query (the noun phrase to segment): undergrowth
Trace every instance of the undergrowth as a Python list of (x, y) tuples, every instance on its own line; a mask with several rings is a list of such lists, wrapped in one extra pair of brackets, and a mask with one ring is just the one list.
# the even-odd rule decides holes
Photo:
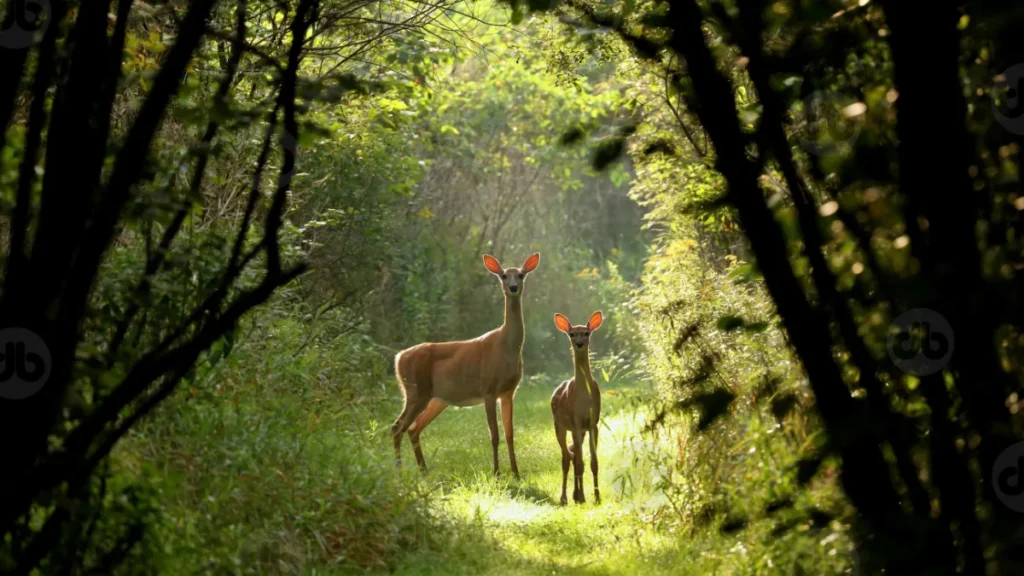
[(151, 537), (158, 540), (167, 573), (218, 572), (297, 573), (317, 566), (344, 569), (387, 567), (402, 551), (429, 546), (444, 530), (429, 504), (427, 488), (395, 473), (391, 462), (374, 449), (382, 427), (390, 428), (388, 373), (372, 343), (356, 332), (304, 346), (306, 332), (301, 321), (285, 316), (258, 320), (266, 324), (236, 346), (231, 355), (191, 386), (181, 390), (153, 418), (140, 427), (117, 453), (115, 468), (155, 487), (164, 521), (153, 528)]
[[(390, 366), (391, 350), (383, 350), (358, 330), (335, 333), (328, 327), (311, 338), (299, 314), (263, 312), (225, 359), (181, 390), (119, 448), (112, 464), (118, 480), (148, 486), (157, 512), (145, 538), (158, 573), (309, 574), (391, 573), (410, 574), (715, 574), (840, 573), (848, 558), (837, 554), (830, 526), (807, 526), (800, 536), (773, 537), (771, 523), (756, 519), (740, 534), (723, 534), (721, 517), (705, 523), (679, 506), (679, 452), (688, 435), (682, 427), (644, 435), (655, 389), (636, 381), (635, 369), (621, 357), (594, 358), (604, 400), (600, 449), (602, 505), (593, 504), (590, 474), (586, 474), (587, 504), (560, 507), (561, 469), (548, 403), (552, 389), (564, 378), (565, 366), (529, 367), (516, 397), (516, 443), (523, 479), (509, 479), (505, 445), (499, 446), (503, 476), (493, 479), (483, 410), (450, 408), (425, 431), (422, 439), (429, 471), (424, 477), (410, 464), (400, 472), (394, 470), (389, 427), (401, 404)], [(409, 443), (403, 443), (404, 462), (412, 462)]]

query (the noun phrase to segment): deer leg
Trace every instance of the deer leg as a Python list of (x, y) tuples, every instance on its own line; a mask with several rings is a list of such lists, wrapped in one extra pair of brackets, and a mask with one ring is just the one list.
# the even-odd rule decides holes
[(503, 425), (505, 438), (509, 453), (511, 471), (515, 478), (519, 480), (519, 473), (516, 460), (514, 446), (513, 419), (513, 399), (514, 391), (508, 393), (500, 399)]
[(572, 451), (574, 474), (574, 492), (573, 497), (575, 503), (585, 503), (585, 498), (583, 488), (583, 480), (584, 467), (582, 454), (583, 450), (582, 446), (583, 434), (580, 425), (575, 425), (572, 432), (573, 436), (573, 447)]
[(417, 462), (423, 472), (426, 472), (426, 466), (419, 440), (420, 434), (425, 427), (443, 411), (447, 408), (448, 404), (438, 398), (432, 398), (423, 411), (408, 428), (408, 432), (411, 444), (412, 444)]
[(485, 398), (485, 405), (486, 413), (490, 434), (492, 448), (493, 464), (493, 472), (495, 476), (499, 476), (498, 455), (498, 445), (499, 441), (497, 419), (497, 400), (495, 396), (490, 396)]
[(401, 468), (401, 449), (402, 435), (399, 431), (401, 428), (401, 423), (410, 411), (410, 406), (407, 398), (402, 411), (393, 424), (392, 431), (394, 446), (394, 455), (396, 467)]
[(569, 450), (566, 444), (566, 430), (555, 421), (555, 427), (556, 437), (561, 448), (562, 462), (562, 488), (560, 502), (563, 506), (567, 504), (567, 497), (566, 493), (567, 485), (567, 478), (569, 470), (571, 457)]
[(589, 438), (590, 452), (590, 467), (593, 475), (595, 503), (600, 505), (600, 494), (598, 484), (598, 463), (596, 449), (597, 451), (597, 427), (595, 425), (590, 432)]
[(401, 467), (401, 460), (400, 451), (402, 436), (412, 423), (415, 418), (421, 413), (428, 402), (419, 399), (415, 394), (415, 392), (409, 391), (405, 401), (405, 405), (402, 412), (396, 420), (392, 427), (392, 431), (394, 444), (396, 467)]

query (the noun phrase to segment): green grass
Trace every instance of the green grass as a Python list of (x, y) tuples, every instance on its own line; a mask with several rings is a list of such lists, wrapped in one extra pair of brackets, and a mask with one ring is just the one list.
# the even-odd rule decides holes
[[(159, 513), (147, 538), (147, 557), (161, 574), (588, 574), (759, 575), (803, 573), (839, 574), (846, 563), (827, 527), (801, 523), (781, 537), (771, 535), (775, 520), (753, 519), (748, 529), (728, 535), (718, 532), (718, 518), (698, 526), (699, 503), (686, 501), (679, 490), (662, 491), (664, 473), (675, 487), (699, 480), (678, 476), (677, 457), (685, 447), (686, 430), (666, 428), (656, 441), (639, 433), (646, 420), (644, 386), (616, 377), (602, 385), (602, 416), (599, 451), (602, 504), (595, 504), (589, 468), (585, 476), (586, 504), (560, 506), (561, 458), (551, 419), (549, 396), (564, 376), (532, 374), (521, 383), (515, 402), (516, 449), (522, 480), (512, 479), (503, 437), (499, 446), (501, 478), (492, 477), (490, 440), (483, 407), (445, 410), (420, 437), (429, 471), (420, 475), (407, 438), (403, 442), (403, 470), (394, 467), (390, 425), (402, 407), (396, 382), (384, 372), (376, 352), (354, 353), (358, 343), (337, 343), (335, 347), (310, 347), (298, 358), (281, 352), (303, 335), (282, 322), (270, 337), (245, 343), (201, 385), (181, 390), (119, 445), (112, 466), (119, 482), (143, 485)], [(774, 481), (752, 465), (750, 487)]]
[[(483, 408), (447, 409), (420, 436), (429, 470), (422, 481), (434, 485), (440, 496), (434, 502), (443, 517), (464, 528), (446, 551), (409, 554), (397, 567), (397, 574), (632, 574), (687, 573), (686, 567), (675, 562), (686, 552), (679, 549), (680, 540), (669, 533), (658, 533), (650, 522), (652, 514), (664, 501), (643, 490), (631, 489), (625, 478), (635, 477), (633, 439), (641, 422), (627, 400), (629, 389), (606, 388), (603, 392), (602, 420), (598, 453), (602, 504), (595, 504), (589, 464), (585, 480), (587, 503), (572, 503), (570, 469), (569, 506), (558, 505), (561, 491), (561, 453), (555, 438), (549, 402), (557, 378), (531, 378), (519, 387), (515, 403), (515, 437), (521, 480), (510, 478), (505, 440), (498, 446), (502, 478), (492, 478), (489, 435)], [(410, 445), (403, 443), (403, 462), (412, 461)], [(670, 557), (674, 565), (665, 564)]]
[[(406, 470), (405, 474), (434, 491), (431, 507), (448, 525), (459, 527), (437, 548), (406, 553), (393, 569), (395, 574), (479, 574), (684, 575), (851, 574), (847, 558), (840, 556), (827, 527), (819, 535), (807, 524), (783, 536), (771, 536), (775, 522), (755, 519), (745, 531), (731, 535), (719, 533), (717, 521), (699, 528), (676, 512), (686, 503), (671, 502), (660, 489), (663, 474), (672, 469), (682, 432), (661, 436), (659, 441), (639, 433), (646, 422), (642, 387), (630, 381), (611, 382), (602, 387), (602, 417), (598, 455), (602, 504), (595, 504), (589, 464), (585, 477), (586, 503), (561, 505), (561, 460), (550, 413), (550, 396), (559, 378), (539, 375), (524, 379), (516, 395), (515, 412), (516, 449), (522, 478), (518, 481), (510, 476), (504, 438), (499, 446), (500, 479), (492, 477), (489, 436), (483, 407), (445, 410), (420, 437), (429, 471), (424, 477)], [(407, 440), (403, 444), (403, 462), (414, 462)], [(390, 439), (381, 439), (390, 457)]]

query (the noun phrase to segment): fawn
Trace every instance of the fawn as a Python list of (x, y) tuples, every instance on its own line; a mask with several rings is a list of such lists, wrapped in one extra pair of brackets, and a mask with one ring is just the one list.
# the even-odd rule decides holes
[(513, 398), (523, 373), (522, 349), (525, 337), (522, 303), (526, 277), (539, 265), (540, 253), (529, 256), (521, 268), (503, 268), (497, 259), (489, 255), (483, 255), (484, 267), (500, 280), (505, 302), (504, 322), (501, 326), (471, 340), (436, 343), (422, 343), (399, 352), (394, 358), (395, 372), (403, 394), (403, 410), (392, 426), (396, 466), (401, 466), (400, 450), (403, 432), (408, 431), (420, 471), (425, 471), (426, 467), (419, 441), (421, 431), (449, 405), (464, 407), (484, 404), (491, 438), (494, 476), (499, 476), (498, 455), (497, 403), (500, 399), (505, 438), (508, 448), (512, 474), (519, 479), (513, 439)]
[[(573, 500), (577, 503), (585, 503), (583, 483), (584, 470), (582, 452), (583, 437), (589, 432), (590, 466), (593, 476), (595, 502), (600, 505), (600, 494), (598, 484), (598, 463), (597, 459), (598, 425), (600, 413), (600, 392), (590, 370), (589, 343), (591, 334), (599, 328), (604, 320), (600, 310), (590, 316), (586, 325), (572, 325), (567, 317), (556, 313), (554, 317), (555, 326), (569, 337), (574, 359), (574, 377), (561, 383), (550, 398), (556, 436), (562, 451), (562, 482), (561, 505), (567, 504), (566, 487), (570, 459), (574, 467), (574, 481)], [(573, 443), (571, 450), (566, 446), (566, 431), (571, 431)]]

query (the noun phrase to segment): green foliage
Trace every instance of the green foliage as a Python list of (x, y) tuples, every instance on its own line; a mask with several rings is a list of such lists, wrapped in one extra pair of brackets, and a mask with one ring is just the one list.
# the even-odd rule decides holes
[[(757, 550), (763, 567), (784, 565), (795, 549), (816, 572), (839, 570), (849, 556), (849, 525), (843, 521), (813, 522), (812, 515), (830, 506), (846, 510), (830, 470), (809, 494), (798, 489), (805, 483), (799, 459), (818, 444), (818, 425), (808, 412), (811, 402), (802, 370), (793, 357), (774, 319), (774, 309), (758, 282), (735, 277), (744, 262), (727, 253), (719, 270), (705, 258), (715, 247), (698, 244), (700, 221), (679, 212), (670, 222), (656, 222), (663, 231), (649, 260), (633, 305), (638, 310), (644, 351), (637, 363), (660, 396), (649, 422), (649, 435), (677, 434), (681, 443), (674, 459), (653, 453), (645, 456), (667, 471), (659, 487), (673, 500), (672, 515), (665, 520), (667, 525), (686, 526), (699, 533), (721, 529), (743, 547)], [(773, 530), (780, 525), (813, 527), (811, 531), (780, 534)], [(826, 570), (822, 563), (829, 557), (840, 563)], [(793, 499), (793, 505), (779, 506), (780, 499)]]
[[(685, 104), (685, 82), (654, 70), (615, 34), (586, 25), (575, 35), (539, 13), (554, 7), (544, 1), (514, 4), (509, 15), (490, 3), (436, 6), (445, 16), (433, 21), (418, 3), (369, 4), (313, 36), (300, 68), (298, 142), (277, 125), (271, 141), (299, 152), (279, 241), (283, 260), (307, 259), (314, 268), (212, 344), (188, 370), (176, 395), (122, 441), (105, 469), (85, 489), (96, 547), (82, 552), (91, 566), (103, 561), (96, 550), (116, 549), (126, 530), (147, 527), (139, 545), (127, 549), (123, 573), (398, 571), (412, 572), (633, 573), (677, 565), (692, 573), (838, 573), (850, 566), (849, 507), (840, 493), (805, 374), (791, 349), (731, 207), (707, 137)], [(276, 74), (258, 52), (284, 57), (289, 6), (262, 6), (248, 21), (252, 50), (243, 61), (247, 71), (224, 104), (210, 105), (229, 44), (212, 37), (199, 53), (146, 165), (148, 178), (104, 264), (85, 326), (81, 379), (66, 418), (78, 419), (215, 289), (233, 248), (231, 233), (246, 216), (251, 170), (261, 152)], [(502, 322), (502, 295), (480, 259), (487, 252), (511, 267), (536, 250), (543, 256), (525, 291), (526, 377), (517, 408), (517, 443), (535, 475), (516, 485), (479, 476), (487, 447), (479, 411), (448, 411), (423, 437), (441, 473), (425, 481), (393, 472), (389, 431), (400, 404), (391, 365), (394, 353), (410, 344), (477, 337)], [(608, 396), (602, 479), (612, 481), (614, 498), (601, 509), (555, 509), (559, 467), (546, 404), (552, 388), (571, 373), (571, 356), (551, 320), (556, 311), (579, 323), (597, 309), (607, 318), (593, 345), (595, 375)], [(892, 196), (875, 187), (842, 195), (836, 203), (885, 229), (871, 238), (882, 266), (900, 271), (913, 266)], [(838, 63), (867, 102), (867, 116), (846, 128), (881, 130), (891, 112), (889, 94), (873, 75), (890, 73), (890, 63), (874, 47)], [(172, 37), (133, 29), (126, 40), (124, 114), (135, 114)], [(800, 255), (801, 227), (779, 172), (769, 165), (760, 179), (768, 203), (791, 246), (793, 270), (810, 287), (809, 262)], [(716, 55), (730, 62), (739, 122), (752, 141), (764, 111), (731, 48), (716, 36), (711, 34)], [(843, 291), (863, 289), (863, 260), (854, 239), (843, 237), (828, 252)], [(626, 2), (611, 7), (627, 24), (656, 28), (633, 48), (649, 55), (669, 22), (644, 3)], [(188, 210), (160, 274), (137, 290), (148, 259), (181, 204)], [(0, 156), (7, 210), (25, 130), (15, 125)], [(143, 311), (114, 360), (105, 355), (119, 321), (135, 308)], [(812, 160), (835, 181), (853, 178), (842, 153)], [(230, 294), (255, 286), (267, 261), (262, 254), (244, 267)], [(805, 110), (794, 104), (792, 135), (821, 136), (821, 118), (802, 121)], [(207, 151), (212, 159), (200, 190), (190, 190), (190, 164)], [(878, 348), (883, 325), (869, 309), (857, 316)], [(232, 31), (233, 13), (222, 5), (212, 23), (222, 36)], [(777, 88), (792, 100), (806, 87), (788, 74)], [(251, 210), (262, 219), (271, 208), (267, 198), (258, 195)], [(210, 143), (199, 140), (211, 120), (224, 128)], [(249, 230), (242, 253), (261, 245), (259, 231)], [(842, 236), (841, 213), (821, 221)], [(276, 175), (285, 157), (277, 151), (265, 172)], [(484, 26), (505, 17), (529, 27)], [(821, 146), (850, 135), (825, 133)], [(808, 20), (834, 14), (810, 8)], [(279, 180), (264, 176), (264, 193)]]
[[(221, 572), (393, 569), (407, 555), (445, 549), (466, 538), (417, 483), (395, 476), (390, 458), (379, 449), (398, 408), (391, 359), (397, 349), (423, 341), (474, 337), (501, 324), (501, 291), (480, 263), (481, 253), (492, 252), (507, 265), (537, 249), (544, 256), (526, 291), (527, 372), (571, 373), (571, 357), (550, 319), (554, 308), (579, 318), (602, 308), (607, 318), (594, 347), (596, 373), (609, 390), (629, 375), (638, 344), (627, 303), (646, 251), (640, 207), (625, 195), (632, 169), (624, 162), (602, 175), (590, 169), (587, 151), (560, 147), (556, 135), (573, 124), (598, 122), (615, 115), (622, 100), (614, 86), (595, 76), (596, 86), (559, 84), (539, 58), (523, 57), (523, 50), (540, 50), (543, 38), (509, 33), (478, 37), (487, 47), (486, 56), (466, 53), (474, 46), (438, 27), (431, 42), (415, 35), (391, 34), (341, 74), (317, 75), (345, 58), (328, 50), (305, 62), (298, 95), (303, 99), (298, 143), (278, 127), (271, 139), (298, 151), (280, 243), (282, 258), (309, 260), (313, 271), (288, 285), (266, 308), (217, 341), (197, 361), (170, 400), (118, 445), (106, 476), (112, 484), (146, 491), (149, 508), (119, 512), (107, 495), (96, 540), (109, 522), (136, 517), (146, 533), (123, 568), (130, 571)], [(156, 147), (151, 197), (140, 203), (106, 262), (96, 294), (86, 363), (96, 368), (96, 382), (82, 388), (82, 407), (117, 382), (101, 375), (122, 372), (166, 335), (160, 327), (175, 324), (213, 288), (234, 248), (230, 235), (245, 215), (248, 174), (237, 168), (255, 163), (267, 127), (258, 102), (265, 94), (261, 78), (237, 91), (227, 109), (206, 107), (214, 75), (190, 76)], [(161, 233), (169, 227), (189, 176), (185, 168), (198, 151), (210, 151), (207, 175), (158, 276), (137, 292), (138, 279)], [(142, 323), (127, 333), (116, 364), (105, 367), (104, 349), (124, 315), (138, 306)], [(283, 48), (270, 21), (254, 20), (253, 44), (267, 50)], [(212, 119), (226, 124), (212, 144), (193, 150), (188, 145)], [(265, 260), (257, 256), (228, 293), (233, 294), (255, 283)], [(250, 229), (240, 252), (258, 246), (260, 234)], [(284, 157), (272, 153), (264, 172), (274, 175)], [(162, 45), (154, 42), (129, 44), (137, 52)], [(441, 37), (458, 40), (459, 51), (445, 49)], [(201, 52), (199, 59), (216, 68), (212, 52)], [(254, 213), (260, 218), (268, 207), (258, 198)], [(472, 18), (452, 12), (450, 16), (468, 25)]]
[[(820, 510), (849, 510), (835, 483), (832, 468), (806, 493), (801, 458), (812, 456), (821, 438), (805, 376), (778, 323), (775, 310), (753, 265), (745, 260), (749, 253), (731, 212), (721, 202), (725, 190), (724, 179), (701, 159), (701, 150), (680, 132), (675, 114), (661, 106), (651, 106), (649, 121), (639, 127), (630, 147), (638, 172), (630, 193), (646, 210), (647, 228), (658, 233), (631, 304), (643, 350), (637, 363), (645, 380), (652, 382), (658, 398), (647, 428), (651, 435), (675, 434), (681, 441), (674, 459), (654, 452), (643, 457), (665, 470), (660, 487), (674, 502), (665, 524), (686, 527), (693, 533), (733, 539), (738, 548), (759, 551), (743, 563), (751, 569), (774, 573), (797, 557), (804, 570), (817, 573), (838, 571), (849, 565), (849, 520), (821, 521)], [(633, 84), (637, 96), (661, 89), (658, 83), (640, 80)], [(651, 154), (651, 149), (689, 150), (688, 154)], [(779, 527), (802, 527), (793, 533)]]
[[(354, 119), (345, 129), (352, 135), (351, 124), (365, 125), (365, 135), (325, 145), (329, 147), (367, 141), (381, 150), (380, 156), (363, 153), (361, 169), (379, 175), (381, 182), (398, 182), (403, 194), (393, 199), (377, 196), (387, 206), (377, 213), (383, 227), (371, 256), (378, 266), (352, 265), (375, 276), (362, 284), (369, 297), (364, 301), (375, 339), (399, 349), (422, 341), (472, 338), (502, 323), (502, 298), (497, 284), (480, 263), (483, 253), (495, 255), (506, 266), (518, 265), (532, 251), (542, 252), (541, 268), (528, 279), (524, 305), (528, 335), (524, 355), (528, 366), (571, 361), (560, 347), (550, 316), (555, 309), (582, 315), (621, 304), (627, 299), (600, 300), (598, 276), (624, 296), (629, 291), (623, 283), (636, 279), (646, 248), (641, 230), (640, 208), (623, 193), (631, 171), (621, 166), (605, 175), (591, 171), (586, 151), (560, 146), (556, 136), (575, 125), (596, 122), (616, 115), (622, 99), (614, 86), (601, 78), (579, 90), (558, 83), (535, 53), (543, 48), (544, 29), (524, 35), (499, 28), (474, 40), (483, 53), (458, 57), (450, 76), (440, 75), (429, 84), (417, 83), (366, 101), (366, 123)], [(609, 343), (628, 340), (611, 322), (606, 329)], [(349, 177), (327, 186), (350, 185)], [(406, 154), (392, 153), (404, 141)], [(331, 243), (324, 243), (323, 254), (331, 254)], [(489, 16), (500, 20), (500, 12), (492, 11)], [(383, 126), (372, 119), (386, 117)], [(626, 280), (616, 278), (621, 268)]]
[[(390, 376), (389, 366), (380, 362), (379, 350), (361, 329), (339, 334), (320, 333), (310, 342), (301, 310), (282, 304), (256, 317), (227, 360), (199, 373), (154, 419), (147, 421), (115, 455), (112, 468), (118, 474), (144, 483), (160, 495), (160, 522), (153, 524), (150, 537), (163, 573), (301, 571), (330, 566), (343, 569), (387, 568), (403, 553), (427, 546), (440, 537), (438, 522), (428, 505), (428, 495), (394, 475), (393, 464), (377, 451), (375, 440), (388, 433), (393, 390), (379, 385)], [(321, 320), (344, 325), (347, 312), (338, 308)]]

